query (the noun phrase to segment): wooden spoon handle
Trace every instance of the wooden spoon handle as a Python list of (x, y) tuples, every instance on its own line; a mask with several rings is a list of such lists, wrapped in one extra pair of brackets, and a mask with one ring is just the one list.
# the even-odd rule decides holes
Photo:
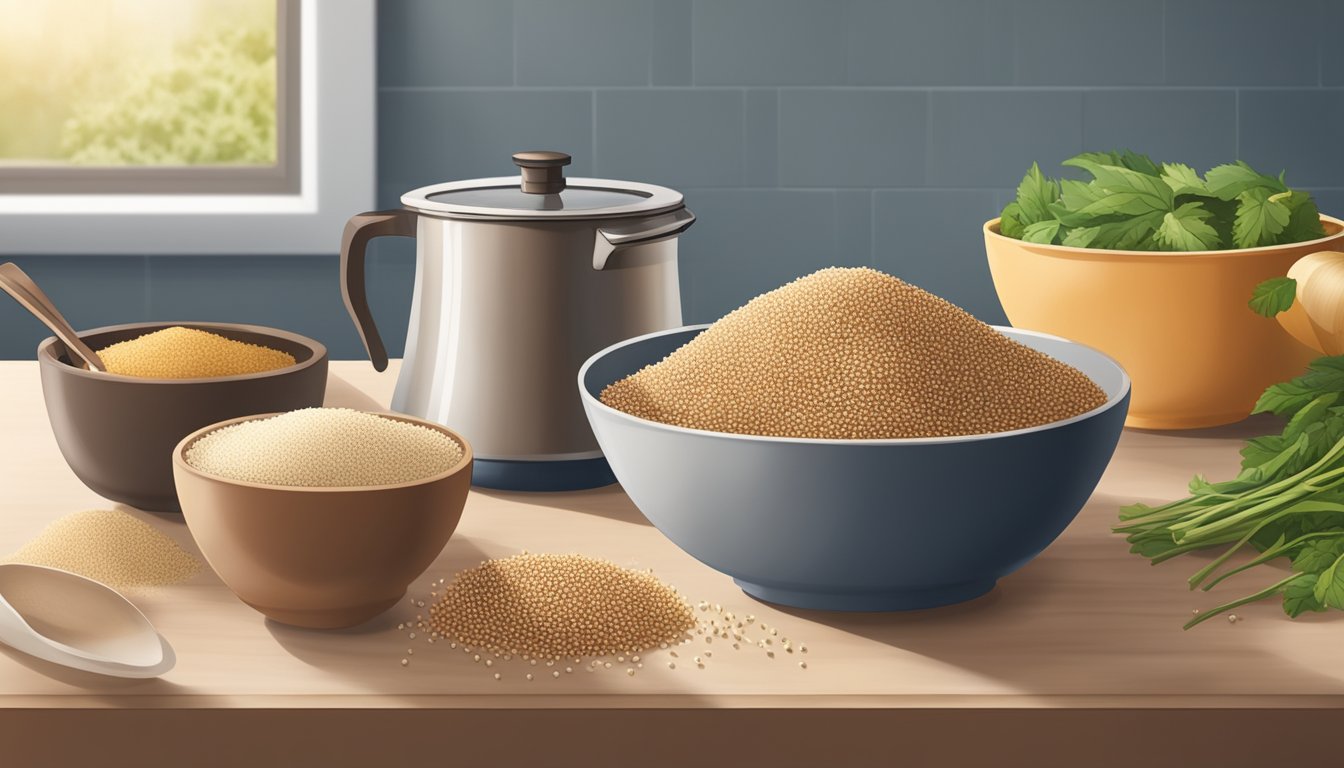
[(97, 354), (82, 341), (51, 300), (33, 280), (15, 263), (0, 264), (0, 288), (9, 294), (52, 331), (66, 346), (74, 356), (81, 358), (86, 367), (105, 372), (106, 368)]

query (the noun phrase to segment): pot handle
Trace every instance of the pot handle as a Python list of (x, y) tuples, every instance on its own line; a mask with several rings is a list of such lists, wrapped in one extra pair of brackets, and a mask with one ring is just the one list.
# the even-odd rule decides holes
[(633, 246), (657, 242), (675, 237), (688, 229), (696, 220), (695, 215), (684, 207), (669, 213), (632, 225), (618, 227), (598, 228), (595, 239), (593, 257), (593, 270), (602, 270), (607, 268), (610, 257), (616, 252)]
[(374, 238), (384, 236), (415, 237), (417, 214), (405, 208), (359, 213), (350, 218), (344, 229), (341, 246), (341, 288), (345, 306), (354, 322), (375, 369), (381, 372), (387, 368), (388, 356), (369, 306), (366, 293), (365, 255), (368, 242)]

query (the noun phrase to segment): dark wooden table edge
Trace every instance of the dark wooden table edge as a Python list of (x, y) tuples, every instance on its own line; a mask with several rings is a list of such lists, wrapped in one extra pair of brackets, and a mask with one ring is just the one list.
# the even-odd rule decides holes
[(1317, 759), (1321, 765), (1338, 764), (1338, 748), (1330, 736), (1344, 726), (1344, 707), (1261, 706), (1188, 708), (787, 708), (327, 708), (0, 708), (0, 742), (5, 766), (197, 766), (271, 765), (378, 766), (432, 760), (434, 765), (501, 766), (548, 766), (725, 765), (738, 761), (774, 766), (1023, 766), (1032, 768), (1134, 766), (1262, 765), (1283, 757), (1284, 744), (1292, 743), (1293, 760)]

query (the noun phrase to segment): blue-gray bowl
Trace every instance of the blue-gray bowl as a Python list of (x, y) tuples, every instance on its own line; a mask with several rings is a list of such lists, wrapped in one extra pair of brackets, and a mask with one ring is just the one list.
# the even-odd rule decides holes
[(906, 610), (946, 605), (978, 597), (1045, 549), (1072, 521), (1092, 493), (1117, 445), (1129, 403), (1130, 379), (1114, 360), (1091, 348), (1053, 336), (1010, 328), (997, 328), (1005, 335), (1082, 370), (1106, 392), (1107, 403), (1083, 415), (1033, 428), (992, 434), (942, 438), (843, 440), (762, 437), (688, 429), (637, 418), (602, 404), (598, 397), (605, 386), (663, 358), (708, 327), (701, 325), (650, 334), (616, 344), (590, 357), (578, 374), (580, 394), (592, 429), (620, 484), (649, 521), (678, 546), (709, 566), (730, 575), (745, 592), (764, 601), (803, 608), (841, 610)]

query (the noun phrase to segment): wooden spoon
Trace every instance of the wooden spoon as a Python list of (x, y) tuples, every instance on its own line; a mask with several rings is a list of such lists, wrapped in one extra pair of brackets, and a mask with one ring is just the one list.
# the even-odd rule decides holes
[(45, 325), (62, 341), (73, 356), (79, 358), (83, 368), (106, 372), (106, 367), (96, 353), (80, 339), (75, 331), (50, 299), (32, 279), (15, 263), (0, 264), (0, 288), (9, 294)]

